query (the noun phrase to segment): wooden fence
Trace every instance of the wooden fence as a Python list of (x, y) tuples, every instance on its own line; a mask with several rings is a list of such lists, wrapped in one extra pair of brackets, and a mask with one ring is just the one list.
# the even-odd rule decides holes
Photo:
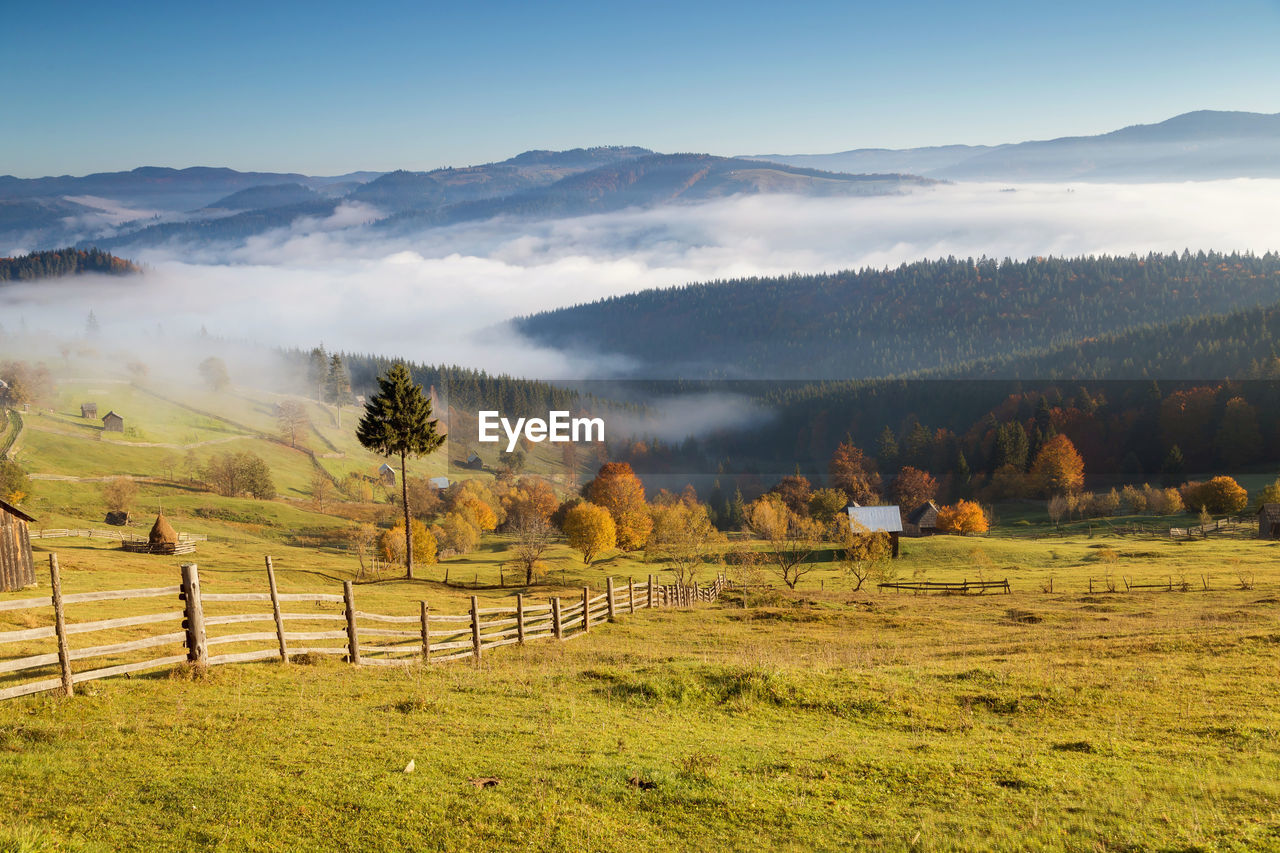
[[(465, 658), (480, 660), (484, 652), (506, 645), (546, 639), (567, 640), (588, 634), (593, 627), (644, 608), (679, 607), (716, 600), (727, 583), (723, 575), (707, 586), (657, 585), (655, 575), (638, 585), (631, 578), (621, 587), (608, 578), (605, 591), (596, 595), (585, 585), (580, 596), (550, 598), (547, 604), (534, 604), (518, 593), (513, 606), (482, 608), (474, 595), (467, 614), (444, 614), (431, 611), (426, 601), (419, 601), (416, 615), (389, 615), (357, 610), (353, 583), (344, 581), (342, 594), (279, 593), (270, 556), (266, 560), (267, 593), (202, 593), (196, 564), (183, 564), (179, 586), (62, 595), (57, 555), (50, 555), (51, 596), (0, 602), (0, 611), (52, 611), (54, 625), (0, 632), (0, 645), (55, 639), (57, 650), (0, 660), (0, 674), (23, 673), (46, 669), (45, 677), (0, 687), (0, 700), (51, 690), (73, 695), (75, 683), (187, 663), (206, 666), (269, 659), (287, 660), (294, 655), (340, 655), (355, 665), (402, 665), (416, 662), (438, 663)], [(149, 598), (176, 600), (182, 609), (93, 621), (66, 622), (67, 605)], [(74, 635), (163, 624), (167, 631), (126, 641), (72, 649), (68, 638)], [(182, 646), (184, 651), (141, 661), (128, 661), (75, 672), (72, 662), (121, 656), (146, 649)], [(209, 635), (210, 628), (271, 622), (271, 630)], [(269, 603), (271, 610), (256, 612), (213, 612), (225, 604)], [(316, 630), (289, 630), (289, 623), (311, 623)], [(243, 649), (211, 655), (211, 647), (232, 646)], [(311, 604), (309, 613), (294, 608)], [(335, 645), (313, 645), (330, 641), (342, 641)], [(56, 666), (58, 676), (47, 675)]]
[(23, 421), (20, 414), (13, 410), (8, 410), (5, 414), (5, 419), (9, 423), (7, 432), (0, 433), (3, 437), (0, 441), (0, 459), (7, 457), (23, 428)]
[[(74, 537), (87, 538), (97, 538), (118, 541), (148, 541), (148, 537), (137, 534), (119, 530), (89, 529), (43, 529), (28, 531), (31, 540)], [(179, 533), (179, 542), (201, 542), (208, 541), (208, 536), (204, 534)]]
[(976, 594), (985, 594), (989, 591), (1007, 594), (1011, 592), (1008, 579), (997, 581), (973, 581), (965, 580), (961, 582), (914, 581), (904, 582), (884, 582), (877, 585), (880, 589), (892, 589), (896, 591), (910, 591), (916, 594), (927, 593), (959, 594), (963, 595)]
[(1169, 528), (1169, 538), (1191, 538), (1196, 536), (1205, 537), (1210, 532), (1217, 532), (1225, 530), (1235, 530), (1241, 523), (1241, 518), (1237, 516), (1220, 519), (1211, 523), (1181, 528), (1173, 527)]

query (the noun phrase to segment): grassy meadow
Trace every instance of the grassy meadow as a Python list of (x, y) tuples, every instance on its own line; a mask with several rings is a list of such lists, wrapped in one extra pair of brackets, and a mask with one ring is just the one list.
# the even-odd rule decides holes
[[(794, 592), (767, 575), (690, 610), (645, 610), (568, 642), (542, 641), (487, 651), (480, 662), (355, 668), (335, 656), (163, 671), (79, 684), (74, 699), (41, 694), (0, 703), (0, 851), (105, 850), (349, 851), (512, 849), (592, 851), (673, 850), (1280, 850), (1280, 545), (1251, 538), (1252, 527), (1191, 541), (1117, 532), (1130, 518), (1050, 527), (1041, 507), (1001, 507), (1001, 521), (988, 536), (904, 539), (897, 580), (1010, 580), (1012, 595), (926, 596), (861, 588), (822, 552)], [(17, 456), (38, 479), (28, 506), (41, 527), (102, 527), (101, 477), (127, 472), (142, 477), (132, 531), (144, 533), (160, 503), (180, 531), (209, 535), (190, 558), (127, 554), (103, 539), (37, 540), (37, 594), (48, 591), (47, 555), (58, 553), (66, 593), (178, 584), (178, 562), (198, 562), (204, 592), (263, 592), (263, 557), (272, 556), (282, 592), (337, 592), (353, 578), (358, 609), (385, 614), (464, 613), (473, 594), (487, 607), (508, 606), (519, 591), (537, 602), (655, 573), (670, 583), (665, 565), (612, 551), (589, 567), (563, 543), (548, 552), (544, 580), (530, 589), (514, 586), (512, 540), (489, 533), (473, 553), (423, 568), (421, 580), (363, 574), (342, 536), (356, 518), (388, 523), (397, 510), (384, 503), (315, 505), (308, 494), (316, 469), (372, 471), (380, 461), (352, 444), (352, 409), (340, 428), (314, 405), (310, 455), (276, 442), (270, 395), (150, 392), (93, 379), (63, 383), (54, 410), (26, 413)], [(271, 501), (218, 497), (164, 471), (168, 454), (205, 453), (249, 447), (269, 459), (281, 498)], [(178, 609), (166, 598), (73, 605), (71, 623)], [(78, 402), (97, 390), (98, 404), (134, 419), (134, 431), (110, 438), (79, 420)], [(72, 648), (121, 641), (177, 628), (149, 626), (72, 638)], [(0, 611), (0, 632), (48, 625), (46, 611)], [(4, 657), (52, 651), (51, 641), (5, 645)], [(210, 603), (205, 614), (242, 612), (257, 605)], [(1175, 589), (1126, 592), (1124, 581), (1174, 585)], [(443, 473), (444, 461), (417, 462), (416, 473)], [(180, 654), (179, 642), (142, 655)], [(34, 593), (0, 593), (0, 603)]]

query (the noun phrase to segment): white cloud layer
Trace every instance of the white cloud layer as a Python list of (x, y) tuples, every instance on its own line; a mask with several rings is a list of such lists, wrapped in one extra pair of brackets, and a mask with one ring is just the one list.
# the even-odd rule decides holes
[(950, 185), (897, 197), (808, 199), (770, 195), (535, 223), (502, 221), (463, 225), (396, 237), (368, 224), (378, 213), (367, 206), (343, 205), (333, 216), (262, 235), (235, 249), (172, 247), (139, 253), (152, 272), (146, 279), (8, 286), (0, 291), (0, 306), (7, 324), (19, 315), (65, 335), (79, 332), (91, 307), (109, 332), (154, 328), (160, 322), (171, 335), (206, 328), (214, 335), (272, 345), (325, 346), (551, 378), (605, 375), (616, 365), (603, 358), (533, 348), (499, 324), (513, 316), (639, 290), (716, 279), (887, 265), (948, 255), (1009, 257), (1211, 249), (1265, 251), (1280, 247), (1273, 224), (1280, 219), (1280, 180), (1236, 180), (1180, 184), (1016, 186), (977, 184)]

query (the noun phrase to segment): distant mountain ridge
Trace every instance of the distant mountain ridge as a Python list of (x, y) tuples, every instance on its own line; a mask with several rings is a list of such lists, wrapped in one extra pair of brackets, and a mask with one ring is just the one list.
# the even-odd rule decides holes
[(1182, 114), (1158, 123), (1131, 126), (1096, 136), (1075, 136), (991, 146), (958, 145), (905, 149), (857, 149), (829, 154), (793, 155), (753, 155), (750, 159), (841, 171), (893, 169), (945, 180), (998, 181), (1114, 181), (1119, 182), (1205, 180), (1245, 177), (1280, 177), (1280, 114), (1202, 110)]
[(341, 194), (286, 181), (239, 190), (190, 215), (174, 215), (123, 223), (80, 240), (78, 244), (120, 250), (187, 242), (231, 243), (308, 218), (320, 221), (334, 214), (342, 204), (364, 205), (378, 230), (395, 233), (492, 218), (539, 219), (575, 216), (638, 207), (696, 203), (740, 194), (789, 193), (811, 196), (860, 196), (899, 193), (938, 182), (909, 175), (851, 175), (701, 154), (659, 154), (637, 147), (604, 147), (556, 152), (530, 151), (498, 163), (425, 172), (393, 171), (356, 185)]
[(342, 204), (362, 205), (358, 220), (392, 233), (497, 217), (524, 219), (573, 216), (637, 207), (696, 203), (738, 194), (789, 193), (806, 196), (873, 195), (904, 192), (939, 181), (1175, 181), (1241, 177), (1280, 177), (1280, 115), (1198, 110), (1155, 124), (1126, 127), (1106, 134), (993, 146), (952, 145), (900, 150), (862, 149), (826, 155), (774, 155), (746, 158), (697, 153), (665, 154), (634, 146), (606, 146), (559, 151), (531, 150), (496, 163), (428, 171), (361, 172), (325, 177), (201, 167), (186, 168), (142, 167), (130, 171), (28, 179), (0, 176), (0, 253), (69, 245), (95, 246), (128, 251), (170, 243), (235, 244), (260, 233), (302, 222), (304, 227), (344, 227), (329, 218)]

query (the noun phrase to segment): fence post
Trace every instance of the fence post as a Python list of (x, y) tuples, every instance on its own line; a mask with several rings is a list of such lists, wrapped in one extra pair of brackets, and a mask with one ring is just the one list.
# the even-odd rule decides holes
[(73, 683), (69, 655), (69, 648), (66, 632), (62, 596), (60, 582), (60, 573), (57, 555), (51, 553), (49, 558), (51, 577), (51, 597), (55, 618), (55, 629), (58, 647), (58, 656), (64, 695), (69, 696), (74, 695)]
[(634, 578), (629, 576), (628, 583), (628, 602), (629, 614), (635, 614), (635, 591)]
[(423, 599), (420, 603), (420, 619), (422, 650), (422, 655), (424, 662), (429, 662), (430, 656), (429, 613), (428, 603)]
[(517, 592), (516, 599), (517, 639), (520, 644), (525, 643), (525, 624), (523, 602), (523, 594)]
[(183, 626), (186, 630), (187, 636), (188, 660), (193, 663), (207, 666), (208, 656), (207, 642), (200, 591), (197, 564), (190, 563), (181, 565), (182, 578), (181, 595), (185, 603), (185, 616)]
[(352, 664), (360, 664), (360, 654), (354, 600), (353, 586), (351, 581), (343, 581), (345, 611), (349, 650), (349, 659)]
[(583, 602), (583, 629), (584, 633), (589, 631), (590, 623), (590, 616), (589, 609), (590, 605), (589, 596), (589, 587), (584, 585), (582, 598)]
[(647, 607), (652, 609), (655, 605), (654, 599), (655, 587), (655, 576), (651, 573), (648, 578), (647, 591)]
[(272, 603), (274, 619), (277, 633), (280, 657), (283, 662), (288, 662), (288, 652), (283, 621), (274, 572), (272, 556), (265, 556), (265, 562), (270, 594)]
[(477, 662), (480, 660), (482, 651), (480, 633), (480, 623), (478, 609), (478, 600), (476, 596), (471, 596), (471, 612), (473, 653), (473, 657)]
[(555, 597), (551, 599), (552, 624), (553, 632), (555, 639), (559, 640), (563, 639), (562, 632), (561, 614), (560, 597)]
[(607, 577), (606, 582), (607, 619), (610, 623), (615, 621), (615, 595), (613, 577)]

